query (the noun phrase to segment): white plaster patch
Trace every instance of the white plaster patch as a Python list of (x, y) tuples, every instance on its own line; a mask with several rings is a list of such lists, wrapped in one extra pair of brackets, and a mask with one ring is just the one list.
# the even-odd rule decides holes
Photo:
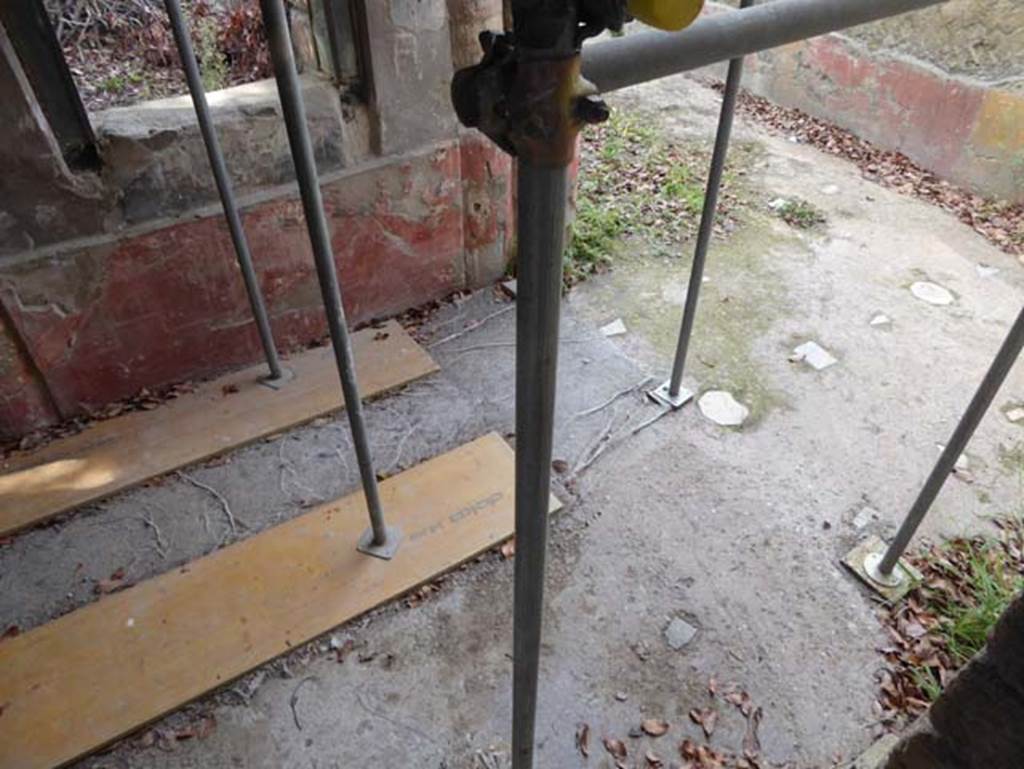
[(724, 391), (710, 391), (701, 396), (698, 402), (699, 408), (706, 418), (722, 426), (741, 426), (749, 415), (749, 408), (735, 400), (731, 393)]
[(1024, 420), (1024, 408), (1020, 407), (1015, 407), (1006, 411), (1005, 414), (1006, 418), (1012, 423), (1016, 423)]
[(952, 293), (945, 288), (935, 283), (928, 281), (919, 281), (914, 283), (910, 287), (911, 293), (917, 298), (927, 303), (937, 306), (946, 306), (952, 304), (954, 300)]
[(994, 276), (1000, 272), (999, 268), (984, 264), (976, 264), (976, 270), (979, 276), (979, 277), (986, 278)]
[(822, 370), (835, 364), (839, 361), (825, 349), (813, 341), (809, 341), (800, 345), (794, 349), (793, 354), (788, 358), (792, 362), (804, 362), (816, 370)]
[(609, 337), (627, 334), (627, 329), (621, 318), (617, 318), (617, 319), (600, 328), (600, 332), (606, 337)]

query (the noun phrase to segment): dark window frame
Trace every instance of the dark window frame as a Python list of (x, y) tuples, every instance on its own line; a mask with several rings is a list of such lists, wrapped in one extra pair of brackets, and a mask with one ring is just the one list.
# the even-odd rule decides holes
[(93, 170), (99, 166), (96, 138), (80, 95), (73, 79), (43, 0), (14, 0), (10, 2), (0, 1), (0, 21), (4, 26), (39, 105), (48, 121), (65, 161), (74, 170)]

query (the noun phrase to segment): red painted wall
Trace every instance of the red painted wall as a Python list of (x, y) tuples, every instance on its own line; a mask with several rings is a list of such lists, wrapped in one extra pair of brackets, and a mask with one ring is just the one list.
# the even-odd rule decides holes
[[(261, 360), (261, 351), (227, 229), (218, 211), (206, 216), (32, 258), (0, 271), (0, 303), (10, 328), (0, 325), (0, 434), (9, 438), (148, 388), (203, 377)], [(323, 198), (350, 325), (393, 314), (501, 274), (510, 219), (510, 161), (481, 138), (469, 137), (378, 165), (323, 177)], [(327, 333), (301, 203), (291, 191), (244, 208), (244, 224), (270, 312), (276, 339), (282, 350), (297, 349)], [(500, 255), (498, 269), (467, 268), (467, 260), (486, 248)], [(467, 197), (483, 202), (467, 211), (463, 205)]]

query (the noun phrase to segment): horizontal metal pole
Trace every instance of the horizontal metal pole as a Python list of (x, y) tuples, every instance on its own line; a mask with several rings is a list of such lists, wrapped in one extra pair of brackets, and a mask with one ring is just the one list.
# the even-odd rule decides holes
[(719, 13), (702, 18), (680, 33), (646, 32), (584, 46), (582, 75), (604, 93), (831, 32), (943, 3), (948, 0), (778, 0), (740, 11)]

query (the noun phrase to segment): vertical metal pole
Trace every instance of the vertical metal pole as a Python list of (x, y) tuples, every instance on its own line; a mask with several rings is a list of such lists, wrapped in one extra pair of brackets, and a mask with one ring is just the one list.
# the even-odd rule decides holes
[(230, 180), (210, 113), (198, 66), (179, 0), (165, 0), (165, 5), (197, 117), (201, 133), (219, 194), (261, 342), (270, 372), (270, 382), (283, 382), (285, 377), (275, 344), (265, 304), (254, 268), (252, 258), (239, 215)]
[[(689, 280), (681, 326), (670, 380), (652, 393), (655, 398), (677, 408), (685, 404), (692, 396), (688, 393), (680, 397), (681, 384), (697, 309), (707, 255), (716, 214), (719, 194), (733, 126), (735, 110), (743, 69), (743, 57), (730, 60), (709, 174), (706, 186), (706, 191)], [(753, 5), (754, 0), (741, 0), (740, 8), (744, 9)]]
[(568, 176), (567, 168), (539, 168), (522, 161), (518, 162), (518, 218), (516, 388), (516, 449), (515, 514), (516, 546), (514, 612), (513, 769), (531, 769), (533, 761), (549, 503), (562, 272)]
[(908, 545), (967, 445), (1024, 346), (1024, 309), (1022, 309), (976, 392), (891, 544), (877, 567), (877, 571), (886, 577), (892, 574), (896, 564)]
[(261, 13), (268, 36), (270, 51), (309, 234), (329, 330), (343, 392), (371, 525), (359, 542), (359, 549), (369, 554), (390, 559), (397, 547), (400, 534), (396, 529), (385, 525), (380, 498), (365, 426), (351, 347), (326, 219), (324, 212), (312, 145), (306, 124), (301, 88), (295, 65), (283, 0), (260, 0)]

